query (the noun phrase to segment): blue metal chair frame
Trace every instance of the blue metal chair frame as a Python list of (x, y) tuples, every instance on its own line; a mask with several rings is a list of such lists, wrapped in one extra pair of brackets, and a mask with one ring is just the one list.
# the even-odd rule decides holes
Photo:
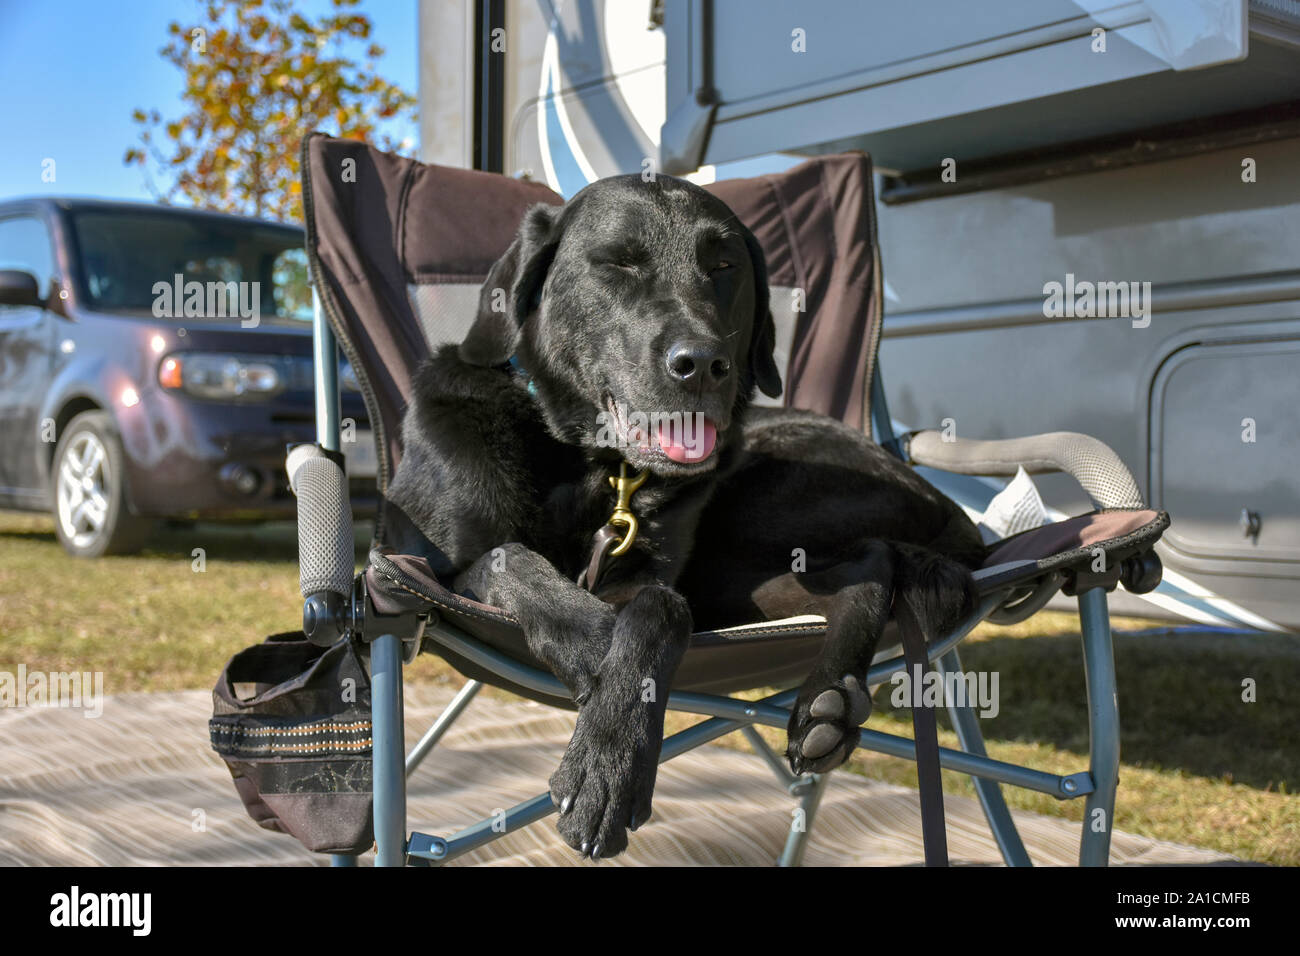
[[(999, 786), (1006, 783), (1063, 799), (1087, 798), (1078, 862), (1085, 867), (1107, 865), (1119, 767), (1119, 718), (1107, 594), (1096, 586), (1078, 595), (1089, 720), (1090, 750), (1089, 769), (1064, 776), (1042, 772), (989, 758), (973, 707), (948, 707), (961, 749), (940, 748), (941, 767), (971, 775), (986, 818), (1005, 863), (1012, 866), (1032, 865)], [(406, 830), (406, 780), (482, 687), (478, 680), (467, 683), (408, 756), (405, 752), (403, 706), (403, 637), (383, 633), (370, 640), (373, 746), (375, 866), (440, 865), (550, 815), (555, 809), (548, 792), (510, 808), (503, 817), (487, 818), (445, 838)], [(792, 775), (755, 729), (756, 724), (785, 729), (797, 691), (789, 690), (755, 702), (725, 696), (674, 692), (667, 709), (710, 718), (663, 741), (662, 762), (731, 733), (740, 731), (804, 810), (799, 823), (794, 823), (777, 863), (787, 867), (800, 864), (829, 775)], [(452, 625), (440, 620), (431, 622), (424, 635), (519, 686), (552, 696), (569, 697), (568, 690), (551, 674), (524, 665), (488, 647)], [(315, 296), (314, 341), (317, 441), (325, 450), (341, 451), (337, 341)], [(929, 660), (944, 673), (962, 669), (956, 645), (1007, 597), (1007, 591), (985, 594), (978, 609), (955, 630), (929, 647)], [(865, 750), (915, 760), (915, 744), (911, 739), (862, 728), (858, 744)], [(873, 377), (872, 424), (877, 440), (889, 447), (897, 447), (878, 366)], [(882, 683), (906, 666), (902, 655), (872, 664), (868, 684)], [(334, 865), (355, 866), (355, 857), (335, 856)]]

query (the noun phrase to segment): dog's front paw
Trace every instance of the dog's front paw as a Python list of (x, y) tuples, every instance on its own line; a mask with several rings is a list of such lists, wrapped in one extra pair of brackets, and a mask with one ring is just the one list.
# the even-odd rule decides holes
[(575, 731), (560, 766), (549, 780), (551, 798), (560, 811), (558, 830), (567, 844), (592, 859), (614, 856), (628, 847), (627, 830), (634, 830), (649, 818), (662, 734), (654, 732), (653, 722), (625, 714), (618, 720), (593, 704), (581, 710)]
[(870, 714), (873, 704), (866, 688), (854, 675), (845, 675), (841, 679), (829, 682), (812, 678), (801, 691), (792, 712), (788, 728), (787, 758), (795, 774), (828, 772), (842, 764), (856, 747), (860, 727)]

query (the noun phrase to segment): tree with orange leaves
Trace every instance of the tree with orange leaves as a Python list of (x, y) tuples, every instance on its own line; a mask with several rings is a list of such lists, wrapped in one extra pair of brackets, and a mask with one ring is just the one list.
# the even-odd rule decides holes
[[(344, 54), (345, 43), (369, 41), (371, 20), (353, 9), (359, 0), (333, 0), (330, 13), (312, 21), (296, 11), (293, 0), (205, 0), (202, 21), (189, 25), (174, 21), (168, 25), (169, 41), (160, 53), (184, 72), (186, 114), (165, 122), (157, 110), (136, 109), (132, 116), (140, 126), (139, 145), (126, 150), (123, 162), (141, 166), (152, 193), (162, 202), (182, 200), (200, 207), (288, 221), (302, 221), (299, 147), (304, 134), (319, 128), (344, 137), (370, 140), (390, 151), (401, 146), (377, 130), (379, 121), (414, 117), (414, 98), (377, 74), (375, 67), (384, 50), (368, 42), (364, 67)], [(166, 189), (157, 188), (149, 171), (150, 161), (173, 180)]]

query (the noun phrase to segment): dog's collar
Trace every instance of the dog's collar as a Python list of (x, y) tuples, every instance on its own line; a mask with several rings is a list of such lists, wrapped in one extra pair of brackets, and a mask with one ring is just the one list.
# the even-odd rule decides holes
[(532, 396), (536, 396), (537, 392), (536, 385), (531, 376), (523, 367), (516, 356), (512, 355), (505, 364), (505, 368), (512, 374), (523, 379), (525, 383), (528, 393)]
[(587, 567), (578, 578), (578, 585), (590, 591), (595, 591), (603, 571), (609, 560), (625, 554), (636, 538), (639, 528), (637, 517), (631, 510), (631, 497), (645, 482), (649, 475), (649, 471), (643, 471), (634, 476), (628, 477), (626, 462), (621, 462), (619, 476), (607, 479), (616, 492), (617, 501), (613, 513), (607, 523), (598, 530), (592, 539)]

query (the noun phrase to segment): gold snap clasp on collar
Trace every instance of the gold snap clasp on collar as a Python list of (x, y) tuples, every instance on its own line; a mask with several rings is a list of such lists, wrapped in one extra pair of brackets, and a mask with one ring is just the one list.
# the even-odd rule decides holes
[(645, 483), (649, 472), (643, 471), (630, 479), (627, 475), (627, 465), (624, 461), (620, 466), (620, 475), (616, 478), (611, 476), (608, 480), (611, 486), (615, 489), (617, 496), (615, 508), (608, 524), (625, 528), (625, 533), (610, 553), (611, 557), (621, 556), (630, 548), (636, 537), (639, 527), (637, 518), (630, 508), (630, 497)]

